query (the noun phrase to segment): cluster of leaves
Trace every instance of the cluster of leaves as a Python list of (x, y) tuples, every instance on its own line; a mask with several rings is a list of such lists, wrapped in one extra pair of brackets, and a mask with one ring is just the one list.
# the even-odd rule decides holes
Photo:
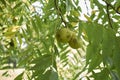
[[(86, 49), (86, 66), (85, 71), (88, 67), (88, 74), (91, 73), (92, 75), (88, 77), (88, 76), (85, 77), (89, 80), (90, 78), (91, 77), (95, 79), (96, 80), (119, 80), (120, 78), (120, 71), (119, 67), (120, 67), (119, 63), (119, 59), (118, 57), (120, 56), (119, 53), (120, 53), (119, 46), (120, 45), (119, 42), (120, 38), (119, 31), (120, 22), (119, 24), (120, 18), (119, 11), (117, 11), (118, 6), (119, 8), (118, 4), (116, 9), (116, 4), (120, 2), (118, 1), (114, 2), (112, 5), (113, 1), (109, 1), (105, 0), (103, 1), (105, 2), (101, 3), (100, 2), (96, 0), (92, 0), (91, 3), (92, 7), (93, 5), (93, 10), (96, 5), (98, 9), (98, 13), (96, 14), (92, 13), (90, 17), (87, 17), (88, 22), (89, 21), (86, 25), (86, 23), (81, 23), (82, 27), (83, 25), (83, 30), (85, 31), (85, 35), (86, 35), (87, 35), (87, 39), (84, 35), (85, 38), (84, 39), (89, 42)], [(78, 73), (78, 74), (75, 78), (75, 79), (77, 78), (79, 74), (81, 74), (84, 70), (82, 72)]]
[[(32, 0), (17, 0), (19, 1), (11, 0), (1, 0), (0, 3), (0, 17), (1, 15), (0, 24), (0, 61), (1, 59), (0, 65), (0, 69), (13, 68), (25, 68), (25, 71), (18, 76), (17, 76), (15, 80), (22, 80), (25, 73), (29, 80), (35, 79), (33, 80), (59, 80), (57, 79), (63, 80), (67, 79), (72, 80), (81, 79), (85, 78), (89, 80), (93, 78), (96, 80), (119, 80), (120, 76), (120, 68), (119, 70), (120, 64), (119, 62), (120, 58), (120, 49), (119, 51), (120, 45), (120, 39), (119, 28), (120, 24), (119, 7), (118, 3), (120, 3), (119, 1), (105, 0), (102, 3), (97, 0), (91, 0), (90, 3), (93, 10), (90, 16), (85, 14), (87, 21), (81, 21), (80, 16), (82, 11), (79, 5), (80, 4), (79, 0), (38, 0), (40, 1)], [(72, 30), (77, 32), (79, 38), (81, 37), (85, 43), (82, 49), (74, 50), (67, 45), (69, 44), (63, 44), (56, 41), (55, 36), (56, 30), (62, 26), (67, 27)], [(81, 55), (86, 53), (86, 62), (82, 61)], [(85, 72), (86, 70), (87, 72), (85, 75), (81, 77), (81, 74)], [(16, 26), (19, 26), (19, 30), (16, 30)], [(98, 12), (95, 11), (96, 7)], [(11, 30), (5, 30), (9, 28)], [(12, 62), (13, 66), (10, 65)], [(86, 47), (86, 42), (88, 44)], [(15, 28), (15, 32), (13, 32), (14, 30)], [(32, 4), (37, 3), (34, 5)]]

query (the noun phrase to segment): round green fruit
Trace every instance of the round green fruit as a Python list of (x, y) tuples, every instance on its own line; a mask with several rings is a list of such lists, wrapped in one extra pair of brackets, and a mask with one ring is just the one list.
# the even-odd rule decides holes
[(120, 2), (116, 2), (114, 8), (115, 6), (115, 10), (119, 13), (120, 13)]
[(72, 32), (67, 28), (62, 28), (58, 30), (57, 30), (56, 34), (56, 38), (58, 42), (66, 43), (69, 42), (70, 38), (71, 40)]
[(77, 37), (76, 35), (73, 35), (70, 41), (69, 42), (70, 47), (75, 48), (73, 49), (77, 49), (81, 47), (82, 43)]

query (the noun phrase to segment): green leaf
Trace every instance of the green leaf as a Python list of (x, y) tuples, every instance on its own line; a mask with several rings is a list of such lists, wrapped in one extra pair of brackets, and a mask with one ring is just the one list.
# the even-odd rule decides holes
[[(104, 29), (103, 33), (103, 37), (102, 48), (102, 52), (103, 60), (104, 62), (108, 61), (108, 59), (111, 55), (112, 57), (113, 50), (115, 43), (115, 34), (112, 29)], [(109, 46), (108, 47), (108, 45), (109, 45)]]
[(15, 9), (19, 7), (21, 7), (22, 3), (23, 2), (18, 2), (13, 9)]
[(54, 70), (52, 69), (54, 68), (51, 68), (48, 70), (44, 72), (46, 73), (40, 74), (39, 75), (36, 79), (39, 80), (58, 80), (58, 75), (56, 71)]
[(9, 76), (8, 71), (6, 71), (1, 75), (3, 76), (7, 76), (5, 77)]
[(4, 4), (6, 7), (6, 1), (2, 0), (1, 0), (2, 4)]
[(90, 5), (92, 9), (94, 8), (93, 1), (94, 0), (90, 0)]
[(78, 22), (79, 20), (79, 19), (72, 16), (67, 16), (67, 17), (70, 23), (71, 22)]
[(95, 53), (94, 52), (94, 47), (93, 46), (89, 44), (87, 47), (86, 54), (86, 65), (90, 64), (89, 63), (89, 60), (93, 57)]
[(52, 56), (50, 54), (46, 54), (42, 56), (33, 60), (33, 61), (31, 62), (36, 64), (32, 67), (33, 71), (34, 69), (37, 70), (42, 70), (40, 69), (44, 70), (50, 66), (51, 64), (52, 66)]
[(86, 32), (85, 33), (86, 37), (87, 36), (90, 43), (93, 41), (94, 35), (93, 37), (94, 33), (93, 34), (94, 30), (93, 32), (94, 27), (93, 23), (89, 22), (86, 24), (84, 24), (84, 28)]
[(20, 18), (18, 24), (21, 25), (23, 21), (23, 16), (20, 16)]
[(23, 72), (17, 76), (14, 80), (22, 80), (23, 78), (24, 72)]
[(95, 54), (94, 57), (93, 56), (89, 64), (88, 72), (90, 72), (94, 70), (96, 67), (97, 69), (97, 65), (98, 67), (102, 61), (102, 58), (100, 54)]
[(114, 49), (113, 58), (113, 62), (115, 66), (117, 73), (120, 79), (120, 37), (117, 37), (116, 40), (116, 44), (115, 42), (116, 45)]
[(32, 20), (31, 19), (32, 23), (32, 26), (35, 31), (37, 34), (36, 34), (39, 38), (39, 27), (36, 23), (36, 21)]
[(61, 56), (61, 59), (65, 59), (67, 56), (67, 55), (70, 51), (71, 50), (67, 50), (62, 53), (61, 54), (60, 58)]
[(62, 15), (64, 15), (66, 12), (66, 3), (63, 1), (61, 1), (61, 3), (60, 7), (59, 7)]
[(54, 0), (49, 0), (47, 4), (46, 2), (46, 6), (45, 9), (48, 10), (52, 9), (54, 6)]
[(94, 79), (97, 80), (110, 80), (109, 77), (109, 70), (107, 68), (103, 69), (101, 72), (97, 73), (93, 72), (92, 71)]
[(87, 46), (86, 55), (86, 64), (90, 64), (89, 63), (90, 60), (95, 58), (96, 56), (100, 54), (100, 49), (99, 45), (96, 45), (96, 43), (92, 43)]
[(69, 0), (66, 0), (66, 12), (69, 12), (71, 9), (71, 5)]
[(57, 71), (56, 73), (54, 70), (52, 70), (50, 75), (49, 80), (59, 80), (58, 77)]
[(42, 22), (39, 16), (35, 16), (36, 22), (37, 27), (38, 25), (38, 29), (42, 31), (42, 27), (45, 27), (41, 25), (43, 24), (40, 22)]
[(100, 25), (94, 22), (93, 28), (94, 26), (93, 31), (93, 42), (98, 45), (100, 45), (100, 42), (101, 44), (103, 37), (102, 39), (103, 35), (103, 26)]
[(118, 75), (115, 71), (110, 71), (110, 72), (112, 79), (113, 80), (119, 80), (120, 79)]

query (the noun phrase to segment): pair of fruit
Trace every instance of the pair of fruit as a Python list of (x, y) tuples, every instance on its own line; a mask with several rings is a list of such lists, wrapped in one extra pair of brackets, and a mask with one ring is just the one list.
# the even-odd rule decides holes
[(58, 42), (66, 43), (70, 43), (69, 44), (72, 48), (77, 49), (81, 47), (81, 42), (82, 44), (81, 40), (78, 39), (75, 33), (75, 32), (72, 31), (67, 28), (62, 28), (58, 30), (57, 30), (56, 34), (56, 38)]

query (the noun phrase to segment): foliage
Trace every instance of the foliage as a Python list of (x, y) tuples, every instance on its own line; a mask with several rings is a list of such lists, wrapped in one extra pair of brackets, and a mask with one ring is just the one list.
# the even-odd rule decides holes
[[(97, 0), (89, 0), (91, 1), (84, 0), (87, 11), (87, 13), (82, 16), (83, 11), (81, 6), (80, 8), (80, 0), (37, 0), (39, 1), (33, 0), (1, 0), (0, 3), (0, 58), (1, 62), (0, 63), (0, 69), (17, 68), (25, 68), (25, 71), (18, 75), (15, 80), (22, 80), (24, 75), (27, 75), (28, 80), (80, 80), (85, 79), (89, 80), (93, 78), (93, 79), (98, 80), (119, 80), (120, 78), (120, 50), (120, 9), (119, 0), (105, 0), (101, 1)], [(68, 44), (62, 43), (56, 40), (55, 36), (58, 29), (63, 27), (68, 28), (77, 35), (77, 36), (83, 43), (79, 49), (75, 49), (71, 48)], [(83, 16), (87, 21), (82, 21), (84, 20), (80, 17)], [(89, 13), (88, 7), (93, 10)], [(87, 4), (90, 3), (90, 6)]]

